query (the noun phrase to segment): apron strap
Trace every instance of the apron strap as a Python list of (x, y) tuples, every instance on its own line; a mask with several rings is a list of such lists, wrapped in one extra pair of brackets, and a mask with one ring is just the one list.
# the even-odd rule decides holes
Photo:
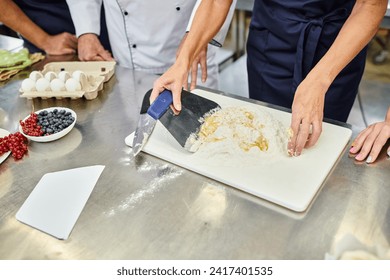
[(344, 8), (340, 8), (322, 17), (305, 20), (301, 18), (293, 19), (305, 24), (304, 28), (301, 31), (300, 36), (298, 40), (296, 58), (294, 67), (293, 82), (293, 94), (301, 82), (311, 70), (315, 56), (317, 47), (323, 28), (326, 23), (338, 21), (342, 20), (346, 20), (349, 15), (348, 9)]

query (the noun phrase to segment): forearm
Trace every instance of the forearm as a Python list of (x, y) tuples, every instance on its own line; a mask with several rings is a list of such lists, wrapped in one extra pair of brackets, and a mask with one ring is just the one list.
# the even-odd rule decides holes
[(390, 122), (390, 106), (389, 106), (385, 119), (386, 122)]
[[(211, 43), (217, 46), (221, 47), (223, 44), (225, 40), (225, 38), (228, 32), (232, 19), (234, 15), (237, 0), (232, 0), (231, 3), (229, 11), (220, 29), (210, 42)], [(202, 0), (197, 0), (191, 15), (190, 20), (187, 26), (186, 31), (190, 31), (194, 16)]]
[(224, 22), (229, 10), (232, 0), (203, 0), (200, 5), (196, 13), (189, 33), (180, 51), (177, 61), (180, 64), (188, 70), (194, 59), (202, 49), (202, 47), (206, 45), (220, 29)]
[(320, 81), (325, 87), (329, 87), (335, 78), (350, 61), (366, 46), (376, 33), (379, 27), (381, 21), (386, 11), (387, 4), (387, 0), (357, 0), (351, 14), (340, 31), (334, 42), (328, 51), (324, 56), (309, 74), (313, 78)]
[(21, 34), (25, 38), (40, 49), (44, 49), (44, 45), (47, 40), (49, 35), (25, 15), (23, 11), (11, 0), (0, 0), (1, 7), (0, 12), (0, 21), (13, 30)]

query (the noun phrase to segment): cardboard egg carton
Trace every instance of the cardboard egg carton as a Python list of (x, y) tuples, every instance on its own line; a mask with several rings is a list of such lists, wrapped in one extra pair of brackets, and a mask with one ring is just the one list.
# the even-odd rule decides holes
[(69, 91), (66, 90), (56, 91), (51, 90), (50, 88), (44, 91), (38, 91), (35, 89), (28, 91), (24, 91), (21, 87), (20, 90), (21, 96), (30, 99), (39, 97), (43, 99), (54, 98), (60, 99), (65, 98), (77, 99), (83, 97), (89, 100), (95, 99), (97, 96), (99, 91), (103, 89), (103, 84), (109, 80), (113, 76), (115, 69), (115, 61), (98, 61), (84, 62), (74, 61), (72, 62), (52, 62), (45, 65), (42, 71), (39, 71), (44, 77), (47, 72), (53, 72), (58, 75), (61, 71), (67, 71), (71, 76), (74, 71), (82, 71), (85, 75), (80, 76), (81, 78), (79, 81), (81, 85), (81, 90)]

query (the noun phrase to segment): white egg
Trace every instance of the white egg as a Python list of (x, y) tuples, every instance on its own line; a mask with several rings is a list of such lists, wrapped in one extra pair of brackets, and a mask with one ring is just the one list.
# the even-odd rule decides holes
[(70, 92), (77, 91), (81, 90), (81, 86), (80, 82), (79, 82), (76, 80), (72, 78), (68, 79), (65, 83), (65, 86), (66, 90)]
[(39, 78), (43, 78), (43, 76), (41, 72), (37, 71), (32, 71), (29, 76), (30, 79), (36, 82)]
[(55, 79), (54, 79), (50, 82), (50, 86), (51, 90), (56, 92), (60, 91), (64, 91), (65, 89), (65, 83), (61, 80), (57, 78)]
[(65, 83), (71, 76), (69, 73), (70, 72), (64, 71), (62, 71), (58, 73), (58, 78), (61, 80)]
[(22, 80), (22, 82), (21, 87), (24, 92), (32, 91), (36, 90), (35, 87), (35, 81), (33, 79), (29, 78)]
[(85, 77), (86, 79), (86, 76), (84, 72), (79, 70), (77, 70), (72, 73), (72, 78), (76, 80), (77, 81), (81, 82), (81, 80)]
[(49, 82), (56, 78), (57, 78), (57, 74), (55, 72), (51, 71), (48, 72), (44, 75), (45, 79), (49, 81)]
[(37, 91), (45, 91), (49, 89), (50, 89), (50, 83), (47, 79), (43, 78), (41, 78), (37, 80), (35, 86)]

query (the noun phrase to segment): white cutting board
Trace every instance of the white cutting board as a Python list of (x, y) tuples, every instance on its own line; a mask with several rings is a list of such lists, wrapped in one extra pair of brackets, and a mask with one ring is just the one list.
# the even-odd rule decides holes
[[(347, 128), (323, 122), (323, 131), (319, 140), (313, 148), (305, 150), (300, 157), (286, 157), (280, 160), (259, 166), (251, 166), (240, 164), (221, 165), (214, 162), (212, 157), (200, 158), (184, 150), (160, 122), (157, 122), (155, 129), (142, 151), (231, 186), (282, 206), (297, 212), (302, 212), (307, 209), (351, 137), (352, 131)], [(291, 113), (286, 112), (229, 97), (197, 89), (192, 92), (216, 102), (222, 107), (241, 106), (249, 107), (255, 110), (260, 108), (268, 112), (288, 128), (291, 120)], [(125, 139), (126, 144), (131, 146), (134, 132)], [(230, 160), (234, 163), (235, 159), (233, 155)]]

